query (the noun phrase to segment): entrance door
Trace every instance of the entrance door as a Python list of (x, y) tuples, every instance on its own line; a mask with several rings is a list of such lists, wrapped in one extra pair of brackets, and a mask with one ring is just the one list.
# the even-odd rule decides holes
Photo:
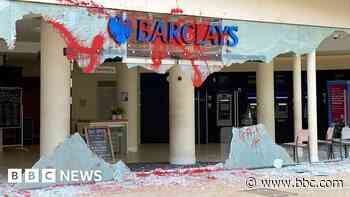
[(275, 84), (275, 139), (277, 143), (283, 143), (290, 142), (294, 140), (294, 126), (293, 121), (294, 123), (293, 112), (293, 94), (292, 73), (290, 72), (275, 72), (274, 78)]
[(169, 143), (169, 86), (167, 80), (167, 75), (163, 74), (143, 73), (141, 76), (141, 126), (141, 143)]
[(253, 115), (246, 115), (248, 110), (247, 106), (248, 100), (246, 92), (247, 92), (247, 73), (216, 73), (211, 75), (210, 75), (202, 86), (196, 90), (196, 129), (197, 143), (200, 138), (201, 143), (220, 143), (221, 139), (221, 128), (226, 127), (239, 127), (246, 124), (245, 118)]

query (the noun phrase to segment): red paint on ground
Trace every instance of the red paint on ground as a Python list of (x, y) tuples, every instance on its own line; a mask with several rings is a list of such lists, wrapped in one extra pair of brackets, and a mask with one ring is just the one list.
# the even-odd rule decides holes
[(214, 172), (222, 171), (225, 169), (221, 168), (207, 167), (203, 167), (201, 168), (197, 168), (179, 169), (169, 170), (157, 169), (153, 170), (155, 171), (145, 172), (139, 172), (135, 174), (139, 177), (146, 177), (151, 175), (158, 176), (184, 176), (186, 175), (193, 176), (207, 173)]
[(215, 180), (218, 179), (214, 176), (208, 176), (207, 178), (210, 180)]
[(85, 68), (82, 70), (86, 73), (92, 73), (96, 69), (97, 65), (101, 63), (100, 61), (100, 57), (103, 47), (105, 37), (101, 34), (94, 37), (91, 47), (86, 47), (81, 45), (68, 29), (62, 24), (56, 21), (49, 19), (48, 22), (49, 23), (57, 30), (58, 30), (61, 35), (64, 39), (66, 43), (67, 47), (67, 58), (72, 61), (78, 59), (76, 58), (87, 56), (90, 60), (88, 65), (80, 65)]
[(112, 192), (123, 191), (123, 187), (121, 185), (117, 185), (117, 184), (113, 182), (114, 183), (104, 184), (93, 184), (88, 186), (90, 187), (88, 187), (91, 193), (92, 192), (103, 192), (108, 193)]

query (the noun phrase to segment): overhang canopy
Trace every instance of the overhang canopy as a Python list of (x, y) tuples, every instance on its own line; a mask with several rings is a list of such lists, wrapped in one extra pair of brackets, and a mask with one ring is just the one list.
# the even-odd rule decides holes
[[(347, 29), (268, 23), (234, 20), (177, 15), (147, 13), (109, 9), (93, 4), (93, 7), (78, 7), (74, 3), (67, 5), (47, 4), (4, 0), (0, 0), (0, 18), (1, 22), (0, 37), (4, 39), (10, 48), (14, 48), (16, 37), (16, 22), (26, 16), (35, 16), (39, 15), (59, 32), (66, 42), (68, 53), (67, 57), (71, 60), (75, 60), (87, 73), (93, 72), (97, 66), (104, 62), (107, 58), (122, 57), (129, 67), (140, 66), (159, 72), (166, 72), (173, 64), (179, 64), (193, 81), (195, 86), (200, 86), (205, 79), (210, 73), (218, 71), (227, 65), (249, 61), (270, 61), (276, 56), (283, 53), (292, 52), (299, 54), (304, 54), (313, 51), (318, 47), (322, 40), (329, 36), (335, 31), (350, 31)], [(196, 37), (201, 37), (201, 41), (205, 41), (205, 45), (197, 41)], [(141, 42), (140, 36), (148, 36), (149, 40), (145, 39)], [(178, 40), (174, 39), (178, 36)]]

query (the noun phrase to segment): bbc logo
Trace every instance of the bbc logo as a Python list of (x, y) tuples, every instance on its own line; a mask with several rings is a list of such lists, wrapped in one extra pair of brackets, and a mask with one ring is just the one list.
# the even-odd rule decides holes
[(24, 170), (24, 174), (22, 174), (22, 169), (8, 169), (8, 183), (40, 183), (38, 182), (45, 183), (55, 183), (56, 181), (56, 169), (40, 169), (40, 172), (39, 169), (26, 169)]
[(56, 178), (60, 182), (92, 182), (90, 181), (98, 182), (103, 180), (102, 175), (102, 170), (66, 170), (46, 169), (25, 169), (22, 175), (22, 169), (8, 169), (8, 183), (56, 183)]

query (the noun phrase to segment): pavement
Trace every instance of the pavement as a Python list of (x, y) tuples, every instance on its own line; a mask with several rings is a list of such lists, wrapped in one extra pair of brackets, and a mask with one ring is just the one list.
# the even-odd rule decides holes
[[(302, 155), (300, 160), (305, 163), (280, 168), (244, 169), (238, 169), (230, 170), (224, 169), (222, 164), (215, 162), (200, 162), (195, 165), (189, 166), (179, 166), (171, 165), (165, 162), (155, 163), (129, 163), (132, 173), (121, 182), (113, 181), (84, 184), (58, 185), (51, 187), (32, 190), (20, 190), (5, 181), (7, 168), (22, 167), (30, 167), (31, 163), (39, 156), (36, 154), (32, 154), (28, 157), (29, 152), (23, 151), (14, 151), (0, 153), (7, 161), (1, 160), (0, 175), (4, 181), (0, 181), (0, 196), (10, 197), (15, 196), (53, 197), (57, 196), (68, 197), (96, 197), (100, 196), (151, 197), (169, 197), (173, 196), (190, 197), (202, 196), (205, 197), (218, 196), (277, 197), (300, 196), (331, 197), (342, 196), (350, 196), (350, 159), (341, 160), (326, 161), (327, 146), (320, 146), (320, 158), (324, 162), (310, 164), (306, 161), (308, 157), (306, 153)], [(335, 157), (340, 158), (337, 151)], [(291, 155), (291, 149), (287, 150)]]

